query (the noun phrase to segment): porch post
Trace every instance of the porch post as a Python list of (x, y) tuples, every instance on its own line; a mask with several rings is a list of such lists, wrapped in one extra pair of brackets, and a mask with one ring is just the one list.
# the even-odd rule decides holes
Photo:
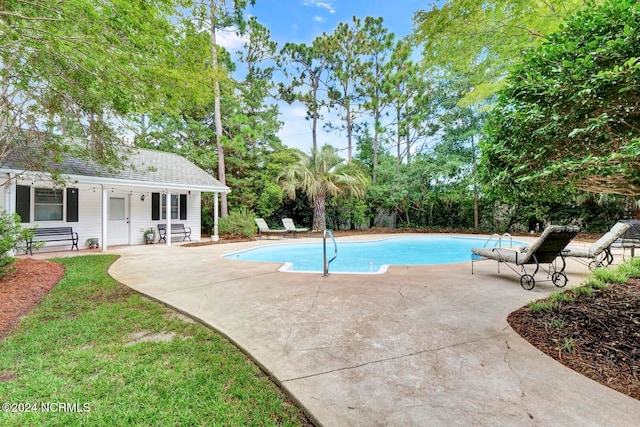
[[(6, 187), (5, 193), (5, 200), (4, 205), (6, 212), (12, 215), (16, 213), (16, 184), (17, 180), (14, 173), (9, 173), (9, 177), (7, 182), (5, 183)], [(13, 256), (17, 253), (13, 248), (8, 251), (8, 256)]]
[(102, 252), (107, 251), (108, 247), (107, 236), (108, 232), (107, 227), (108, 229), (108, 200), (107, 189), (102, 184), (102, 234), (101, 238), (102, 242)]
[(218, 197), (219, 193), (215, 191), (214, 196), (214, 230), (213, 241), (217, 241), (219, 240), (218, 229), (218, 214), (219, 216), (218, 207)]
[(7, 183), (7, 190), (5, 190), (5, 210), (10, 214), (16, 214), (16, 190), (17, 180), (14, 173), (9, 173), (9, 179)]
[(171, 245), (171, 192), (167, 188), (166, 193), (166, 207), (165, 211), (166, 219), (166, 233), (165, 235), (166, 245), (169, 246)]

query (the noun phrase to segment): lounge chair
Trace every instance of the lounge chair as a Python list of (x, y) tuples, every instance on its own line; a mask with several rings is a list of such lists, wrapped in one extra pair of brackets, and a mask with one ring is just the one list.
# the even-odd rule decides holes
[(295, 238), (298, 232), (304, 232), (308, 231), (308, 228), (302, 228), (296, 227), (292, 219), (290, 218), (284, 218), (283, 217), (282, 222), (286, 231), (293, 234)]
[[(564, 271), (566, 265), (564, 249), (567, 245), (579, 232), (579, 228), (575, 226), (552, 226), (546, 228), (538, 239), (530, 245), (519, 249), (498, 247), (490, 248), (472, 248), (472, 275), (473, 273), (473, 262), (486, 259), (498, 261), (498, 273), (500, 264), (504, 263), (515, 272), (520, 275), (520, 285), (527, 290), (535, 288), (535, 274), (542, 268), (548, 275), (555, 286), (564, 287), (568, 281)], [(535, 270), (532, 274), (526, 273), (526, 265), (535, 265)], [(562, 267), (558, 269), (556, 261), (560, 257)], [(509, 264), (520, 266), (519, 272)], [(548, 264), (548, 268), (543, 267), (542, 264)]]
[(615, 248), (619, 248), (623, 249), (623, 259), (625, 256), (627, 248), (631, 250), (631, 258), (635, 257), (635, 249), (640, 247), (640, 220), (634, 219), (626, 219), (618, 221), (630, 225), (630, 228), (617, 240), (614, 243), (611, 247)]
[(287, 232), (287, 230), (281, 229), (270, 229), (266, 222), (261, 218), (256, 218), (255, 221), (258, 227), (258, 237), (261, 239), (264, 233), (265, 236), (276, 235), (283, 237)]
[(610, 249), (612, 244), (621, 237), (625, 232), (631, 228), (630, 224), (622, 222), (618, 222), (606, 233), (599, 239), (587, 248), (567, 247), (565, 255), (569, 257), (573, 258), (577, 261), (589, 266), (591, 270), (601, 267), (610, 265), (613, 261), (613, 256)]

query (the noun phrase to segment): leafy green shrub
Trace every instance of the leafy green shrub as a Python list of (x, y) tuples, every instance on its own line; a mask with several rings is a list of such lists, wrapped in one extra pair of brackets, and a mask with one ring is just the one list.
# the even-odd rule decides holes
[(232, 211), (228, 217), (220, 219), (218, 229), (219, 227), (219, 233), (228, 235), (239, 236), (250, 238), (254, 236), (256, 232), (255, 214), (245, 208), (241, 208), (236, 211)]
[(25, 241), (33, 236), (33, 231), (23, 228), (21, 225), (19, 216), (15, 214), (12, 215), (3, 210), (0, 214), (0, 278), (11, 271), (11, 267), (16, 258), (11, 255), (11, 250), (18, 250), (24, 248), (26, 244)]

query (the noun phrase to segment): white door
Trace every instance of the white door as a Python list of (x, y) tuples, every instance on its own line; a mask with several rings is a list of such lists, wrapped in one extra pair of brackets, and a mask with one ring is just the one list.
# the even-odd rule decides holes
[(107, 239), (108, 245), (122, 245), (129, 244), (129, 201), (128, 196), (109, 196), (108, 212)]

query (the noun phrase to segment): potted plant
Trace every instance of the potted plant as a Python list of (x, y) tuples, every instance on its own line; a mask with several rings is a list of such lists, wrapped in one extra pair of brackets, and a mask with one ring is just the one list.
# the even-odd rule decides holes
[(99, 239), (97, 238), (88, 238), (86, 241), (86, 243), (90, 249), (99, 248)]
[(144, 238), (145, 244), (153, 244), (155, 240), (155, 230), (151, 227), (146, 229), (143, 234)]

